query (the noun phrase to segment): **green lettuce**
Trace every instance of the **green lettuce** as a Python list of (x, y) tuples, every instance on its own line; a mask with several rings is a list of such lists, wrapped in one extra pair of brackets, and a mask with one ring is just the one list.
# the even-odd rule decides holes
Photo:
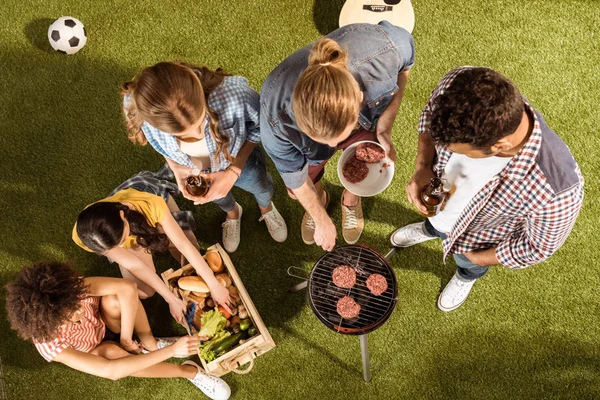
[(221, 312), (220, 313), (216, 307), (215, 309), (207, 312), (202, 315), (201, 320), (201, 328), (197, 335), (201, 336), (212, 337), (216, 335), (220, 331), (221, 331), (226, 327), (227, 321)]
[(201, 358), (202, 358), (208, 362), (212, 361), (217, 358), (217, 356), (212, 349), (216, 347), (222, 340), (230, 336), (232, 334), (225, 330), (219, 330), (213, 337), (213, 338), (205, 342), (200, 345), (200, 350), (199, 354)]

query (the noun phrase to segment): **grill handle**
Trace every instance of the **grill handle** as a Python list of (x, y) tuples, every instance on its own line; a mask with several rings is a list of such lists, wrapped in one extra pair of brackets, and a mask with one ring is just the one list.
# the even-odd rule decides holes
[(294, 266), (290, 266), (289, 268), (288, 266), (287, 273), (288, 275), (305, 281), (309, 279), (309, 277), (307, 276), (299, 276), (292, 272), (296, 270), (299, 271), (305, 275), (307, 275), (307, 271), (299, 267)]

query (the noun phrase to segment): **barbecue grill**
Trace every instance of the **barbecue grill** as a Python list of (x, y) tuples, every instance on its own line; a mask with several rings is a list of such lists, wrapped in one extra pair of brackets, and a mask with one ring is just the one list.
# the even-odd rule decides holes
[[(308, 296), (311, 308), (319, 320), (329, 328), (340, 334), (359, 335), (363, 365), (363, 377), (366, 382), (371, 381), (367, 334), (378, 328), (390, 317), (397, 303), (397, 281), (393, 270), (387, 261), (396, 250), (392, 249), (384, 257), (374, 250), (364, 245), (348, 245), (338, 247), (320, 257), (314, 266), (308, 278), (304, 278), (294, 274), (292, 270), (300, 268), (292, 267), (288, 268), (288, 275), (305, 280), (291, 289), (294, 293), (308, 287)], [(335, 268), (343, 265), (351, 266), (356, 271), (356, 282), (352, 288), (339, 288), (332, 282), (332, 273)], [(342, 317), (337, 311), (337, 301), (345, 296), (349, 296), (361, 307), (358, 316), (348, 319)], [(384, 277), (387, 283), (387, 290), (378, 296), (373, 295), (367, 287), (365, 282), (371, 274), (378, 274)]]

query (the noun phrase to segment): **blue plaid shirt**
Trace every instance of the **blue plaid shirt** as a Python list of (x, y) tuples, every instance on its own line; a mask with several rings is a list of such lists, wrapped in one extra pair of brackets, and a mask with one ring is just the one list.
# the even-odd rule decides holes
[[(234, 158), (246, 141), (256, 143), (260, 142), (259, 121), (259, 94), (249, 86), (246, 78), (239, 76), (227, 76), (223, 81), (208, 97), (208, 105), (219, 117), (219, 130), (230, 139), (228, 151)], [(156, 151), (179, 164), (194, 168), (194, 165), (188, 156), (180, 150), (176, 138), (171, 134), (162, 131), (143, 121), (142, 130), (147, 140)], [(210, 132), (208, 118), (204, 125), (205, 138), (211, 161), (210, 171), (215, 172), (226, 169), (231, 163), (221, 153), (215, 158), (217, 151), (217, 145)]]

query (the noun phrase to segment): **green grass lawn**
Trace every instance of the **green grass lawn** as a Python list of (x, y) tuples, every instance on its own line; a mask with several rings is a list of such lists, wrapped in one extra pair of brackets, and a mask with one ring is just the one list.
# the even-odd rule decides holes
[[(466, 305), (448, 315), (436, 309), (436, 298), (455, 270), (453, 261), (443, 264), (440, 242), (431, 242), (398, 252), (391, 261), (399, 282), (399, 303), (389, 322), (369, 336), (373, 382), (362, 382), (359, 338), (335, 334), (315, 319), (303, 294), (288, 294), (287, 289), (297, 282), (285, 274), (290, 264), (309, 270), (322, 251), (302, 244), (299, 229), (303, 209), (289, 198), (271, 162), (268, 166), (276, 179), (276, 203), (291, 229), (286, 243), (277, 245), (268, 235), (252, 198), (237, 191), (239, 201), (245, 206), (242, 245), (231, 257), (278, 347), (258, 359), (249, 376), (226, 375), (236, 399), (463, 399), (600, 398), (600, 307), (597, 238), (600, 155), (599, 115), (600, 5), (597, 1), (538, 0), (454, 1), (413, 0), (416, 14), (416, 63), (393, 131), (398, 156), (395, 181), (382, 195), (364, 200), (366, 223), (362, 241), (385, 253), (389, 234), (395, 227), (421, 219), (406, 201), (404, 187), (413, 171), (417, 139), (416, 126), (422, 106), (444, 73), (458, 65), (488, 65), (509, 76), (571, 149), (587, 180), (584, 208), (568, 241), (549, 261), (525, 270), (515, 271), (497, 267), (477, 283)], [(126, 378), (115, 383), (45, 362), (32, 345), (19, 339), (9, 328), (4, 309), (4, 285), (15, 277), (23, 265), (46, 259), (71, 260), (83, 274), (118, 276), (118, 270), (103, 258), (82, 251), (69, 239), (73, 223), (84, 206), (101, 198), (129, 176), (144, 169), (157, 170), (162, 158), (150, 148), (138, 148), (128, 142), (120, 111), (119, 85), (145, 66), (164, 60), (178, 59), (218, 67), (245, 76), (257, 90), (270, 71), (290, 53), (336, 28), (343, 0), (227, 1), (204, 0), (122, 1), (4, 0), (0, 6), (0, 281), (0, 355), (4, 368), (8, 399), (173, 399), (202, 398), (202, 394), (185, 380), (149, 380)], [(71, 14), (87, 25), (88, 44), (78, 55), (66, 56), (49, 51), (45, 32), (52, 19)], [(219, 241), (223, 213), (215, 206), (194, 207), (181, 201), (182, 208), (192, 209), (199, 225), (197, 236), (203, 248)], [(168, 309), (160, 297), (145, 302), (156, 335), (164, 336), (182, 332), (168, 319)], [(331, 190), (333, 219), (339, 225), (341, 188), (333, 167), (326, 170), (325, 185)], [(162, 270), (176, 265), (169, 257), (159, 257), (158, 267)]]

